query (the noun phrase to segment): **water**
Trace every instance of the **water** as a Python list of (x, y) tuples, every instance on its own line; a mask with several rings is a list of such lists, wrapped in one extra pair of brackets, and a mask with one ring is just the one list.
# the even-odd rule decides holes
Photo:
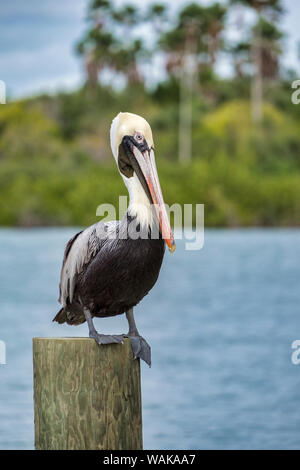
[[(300, 420), (299, 403), (300, 367), (291, 363), (291, 343), (300, 337), (300, 289), (300, 230), (256, 230), (212, 231), (206, 230), (204, 247), (200, 252), (185, 251), (183, 242), (179, 242), (174, 256), (167, 253), (159, 281), (155, 287), (136, 309), (138, 328), (152, 346), (153, 368), (142, 365), (144, 448), (149, 449), (292, 449), (300, 448)], [(64, 245), (76, 229), (62, 229), (14, 230), (0, 230), (0, 339), (7, 343), (7, 365), (0, 365), (0, 449), (33, 449), (32, 355), (31, 342), (33, 336), (87, 336), (87, 326), (73, 327), (54, 324), (50, 321), (58, 309), (58, 279)], [(105, 333), (126, 331), (126, 319), (121, 317), (96, 320), (96, 324)]]

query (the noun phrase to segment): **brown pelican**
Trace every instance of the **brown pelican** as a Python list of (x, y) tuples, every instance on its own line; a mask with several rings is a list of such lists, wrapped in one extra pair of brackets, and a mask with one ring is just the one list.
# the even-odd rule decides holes
[[(151, 365), (151, 350), (144, 338), (139, 335), (134, 319), (133, 308), (151, 289), (157, 281), (163, 258), (166, 243), (172, 253), (175, 249), (175, 244), (162, 195), (155, 162), (153, 141), (151, 127), (145, 119), (137, 115), (129, 113), (119, 113), (112, 122), (110, 134), (112, 152), (129, 193), (129, 205), (125, 216), (121, 221), (99, 222), (76, 234), (66, 245), (60, 279), (60, 293), (59, 302), (63, 305), (53, 321), (77, 325), (87, 321), (90, 337), (95, 339), (98, 345), (123, 342), (123, 337), (130, 337), (134, 358), (139, 357)], [(105, 335), (97, 332), (93, 323), (93, 317), (104, 317), (118, 315), (125, 312), (130, 328), (127, 335)]]

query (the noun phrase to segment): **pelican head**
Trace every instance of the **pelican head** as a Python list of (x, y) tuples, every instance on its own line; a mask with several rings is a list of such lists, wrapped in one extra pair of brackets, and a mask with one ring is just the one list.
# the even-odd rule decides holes
[(175, 249), (174, 237), (170, 225), (163, 198), (156, 167), (154, 151), (154, 146), (151, 128), (149, 124), (143, 117), (130, 113), (124, 112), (117, 115), (112, 122), (110, 135), (112, 152), (116, 161), (122, 177), (129, 191), (130, 201), (128, 213), (138, 218), (141, 225), (147, 224), (151, 226), (152, 220), (152, 215), (151, 206), (153, 204), (162, 235), (170, 251), (173, 252)]

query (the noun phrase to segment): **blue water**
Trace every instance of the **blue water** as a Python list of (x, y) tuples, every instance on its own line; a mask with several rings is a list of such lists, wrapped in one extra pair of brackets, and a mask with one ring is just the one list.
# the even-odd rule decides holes
[[(254, 230), (214, 231), (206, 230), (204, 248), (197, 252), (184, 250), (184, 242), (178, 242), (174, 256), (167, 253), (158, 284), (136, 309), (136, 318), (139, 329), (152, 346), (153, 367), (142, 366), (144, 445), (145, 449), (300, 449), (300, 412), (299, 407), (300, 367), (291, 363), (291, 343), (300, 337), (300, 230)], [(76, 229), (0, 230), (0, 339), (7, 343), (7, 365), (0, 365), (0, 449), (33, 449), (32, 336), (87, 336), (86, 324), (79, 327), (63, 326), (50, 322), (58, 309), (58, 280), (64, 245)], [(126, 319), (120, 316), (114, 318), (96, 320), (96, 325), (104, 332), (120, 333), (126, 330)]]

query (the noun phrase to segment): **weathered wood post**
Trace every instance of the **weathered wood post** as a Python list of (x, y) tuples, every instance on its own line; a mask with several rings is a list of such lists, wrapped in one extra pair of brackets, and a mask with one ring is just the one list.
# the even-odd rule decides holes
[(125, 339), (123, 345), (113, 344), (99, 347), (94, 340), (87, 338), (76, 338), (33, 338), (34, 389), (35, 441), (35, 449), (86, 449), (125, 450), (142, 449), (142, 424), (140, 370), (139, 360), (134, 360), (129, 339)]

